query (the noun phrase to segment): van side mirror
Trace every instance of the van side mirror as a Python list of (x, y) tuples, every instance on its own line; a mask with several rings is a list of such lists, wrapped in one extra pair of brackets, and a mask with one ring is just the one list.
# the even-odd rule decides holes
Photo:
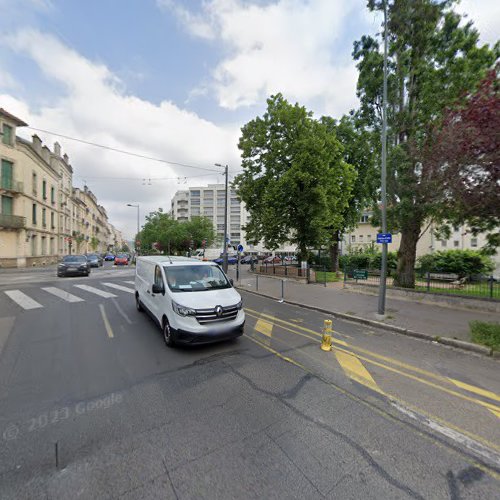
[(160, 294), (158, 293), (164, 294), (164, 287), (155, 283), (155, 284), (152, 285), (152, 293), (155, 294)]
[(231, 286), (234, 286), (234, 282), (232, 278), (229, 278), (229, 283), (230, 281)]

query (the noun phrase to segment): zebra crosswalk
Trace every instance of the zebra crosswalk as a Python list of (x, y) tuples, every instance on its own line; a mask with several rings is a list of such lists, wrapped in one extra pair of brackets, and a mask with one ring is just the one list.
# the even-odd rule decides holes
[[(24, 310), (28, 310), (44, 308), (44, 298), (48, 296), (55, 297), (66, 303), (78, 303), (85, 302), (90, 296), (97, 296), (105, 299), (118, 297), (117, 295), (104, 289), (98, 288), (99, 285), (115, 290), (132, 294), (134, 293), (134, 289), (129, 286), (124, 286), (116, 283), (106, 282), (102, 282), (97, 285), (93, 286), (82, 284), (74, 284), (71, 288), (71, 292), (66, 289), (55, 287), (41, 287), (35, 291), (31, 290), (26, 292), (17, 289), (11, 290), (6, 290), (3, 292), (11, 301)], [(130, 280), (122, 283), (133, 284)], [(36, 295), (34, 298), (29, 295)]]

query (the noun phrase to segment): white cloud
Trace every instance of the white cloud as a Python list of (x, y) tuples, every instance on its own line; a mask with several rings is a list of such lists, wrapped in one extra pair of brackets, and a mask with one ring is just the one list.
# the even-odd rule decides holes
[(467, 14), (469, 20), (472, 20), (480, 33), (480, 41), (492, 45), (496, 43), (500, 38), (500, 2), (497, 0), (462, 0), (455, 10), (462, 14)]
[(346, 26), (349, 16), (358, 16), (360, 28), (366, 27), (365, 2), (361, 0), (347, 2), (340, 0), (317, 0), (313, 2), (305, 2), (297, 0), (278, 0), (266, 5), (252, 3), (240, 0), (213, 0), (203, 3), (203, 13), (192, 14), (172, 0), (159, 0), (163, 6), (170, 9), (191, 34), (196, 36), (198, 29), (192, 28), (204, 22), (204, 32), (222, 42), (228, 53), (213, 71), (212, 87), (220, 106), (233, 110), (238, 108), (262, 103), (271, 93), (282, 92), (289, 100), (297, 100), (304, 104), (315, 102), (318, 112), (339, 115), (356, 105), (355, 89), (357, 76), (353, 61), (342, 37), (354, 40), (358, 33), (346, 33)]
[[(148, 156), (211, 168), (214, 162), (229, 162), (236, 171), (240, 162), (236, 145), (239, 132), (237, 127), (220, 127), (166, 100), (157, 105), (126, 93), (123, 83), (104, 65), (93, 63), (67, 47), (54, 37), (34, 30), (24, 30), (3, 40), (14, 52), (29, 55), (48, 79), (63, 86), (66, 92), (50, 104), (36, 110), (27, 103), (8, 94), (0, 95), (0, 102), (2, 106), (34, 127), (52, 131), (121, 149), (138, 152)], [(153, 181), (151, 186), (142, 186), (142, 178), (174, 177), (205, 174), (205, 172), (148, 161), (107, 151), (45, 134), (38, 134), (50, 144), (58, 140), (70, 157), (80, 184), (84, 178), (108, 211), (111, 222), (124, 229), (127, 237), (135, 233), (135, 219), (131, 209), (124, 206), (129, 202), (140, 202), (143, 215), (161, 206), (168, 210), (171, 196), (181, 187), (174, 181)], [(221, 181), (220, 177), (207, 177), (188, 181), (193, 184)], [(101, 176), (114, 177), (138, 177), (137, 181), (94, 179)], [(19, 129), (20, 134), (29, 136), (33, 131)]]

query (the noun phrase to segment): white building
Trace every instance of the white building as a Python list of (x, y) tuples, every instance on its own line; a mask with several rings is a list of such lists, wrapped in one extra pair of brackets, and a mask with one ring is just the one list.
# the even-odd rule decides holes
[[(181, 221), (186, 221), (197, 216), (205, 216), (211, 220), (217, 237), (217, 241), (223, 243), (224, 231), (225, 184), (210, 184), (206, 186), (191, 187), (187, 190), (177, 191), (171, 202), (171, 214), (174, 219)], [(267, 249), (260, 243), (256, 245), (249, 244), (246, 240), (245, 231), (241, 228), (249, 221), (249, 215), (245, 208), (243, 203), (238, 200), (236, 192), (231, 188), (229, 192), (227, 217), (228, 215), (228, 235), (231, 245), (235, 246), (241, 243), (246, 252), (257, 253), (270, 253), (271, 251)], [(276, 253), (286, 252), (291, 253), (295, 251), (295, 247), (287, 245), (275, 250)]]

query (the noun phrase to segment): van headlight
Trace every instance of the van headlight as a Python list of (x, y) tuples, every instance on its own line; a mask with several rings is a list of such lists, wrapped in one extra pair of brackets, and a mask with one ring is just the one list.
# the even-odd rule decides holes
[(173, 301), (172, 302), (173, 311), (181, 316), (193, 316), (197, 313), (194, 309), (182, 306)]
[(240, 301), (237, 305), (237, 309), (240, 310), (243, 308), (243, 303), (241, 299)]

